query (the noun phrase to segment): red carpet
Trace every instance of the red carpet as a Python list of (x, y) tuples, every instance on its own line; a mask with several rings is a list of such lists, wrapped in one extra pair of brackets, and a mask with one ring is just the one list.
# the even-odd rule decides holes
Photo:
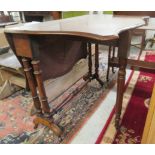
[[(149, 103), (149, 99), (151, 96), (152, 91), (155, 80), (155, 74), (153, 73), (149, 73), (143, 72), (141, 71), (138, 75), (138, 76), (133, 75), (137, 73), (133, 72), (126, 85), (126, 94), (128, 91), (127, 89), (133, 89), (131, 96), (127, 95), (125, 100), (129, 99), (129, 101), (127, 105), (123, 107), (125, 111), (123, 115), (123, 117), (121, 123), (120, 131), (116, 132), (113, 126), (114, 126), (114, 109), (106, 125), (102, 131), (96, 142), (97, 144), (102, 143), (124, 144), (139, 144), (141, 141), (144, 127), (148, 109)], [(154, 61), (155, 63), (155, 52), (149, 51), (147, 51), (145, 57), (145, 61), (150, 61), (148, 62)], [(135, 84), (134, 85), (131, 83), (135, 82)], [(124, 105), (124, 100), (123, 103)]]

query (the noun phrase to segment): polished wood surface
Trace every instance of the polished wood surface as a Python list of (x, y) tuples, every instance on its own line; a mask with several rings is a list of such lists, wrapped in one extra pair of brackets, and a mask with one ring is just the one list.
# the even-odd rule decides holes
[(118, 34), (122, 31), (142, 26), (144, 23), (142, 19), (142, 18), (123, 17), (110, 15), (84, 15), (84, 16), (69, 18), (70, 19), (65, 19), (52, 21), (40, 23), (30, 23), (21, 25), (6, 29), (5, 32), (9, 33), (32, 34), (42, 34), (61, 35), (70, 35), (93, 39), (96, 40), (109, 40), (118, 38)]
[(135, 16), (133, 17), (141, 16), (145, 16), (144, 19), (146, 24), (145, 25), (145, 26), (138, 28), (140, 29), (135, 29), (132, 34), (133, 35), (138, 35), (142, 37), (141, 41), (139, 45), (140, 45), (140, 47), (136, 45), (133, 44), (133, 46), (140, 48), (141, 52), (140, 50), (141, 53), (144, 48), (146, 44), (146, 30), (155, 30), (155, 11), (114, 11), (113, 13), (114, 15), (129, 16)]
[(147, 30), (151, 30), (155, 31), (155, 17), (150, 17), (152, 18), (149, 18), (148, 24), (145, 26), (140, 27), (137, 29)]
[(138, 29), (149, 30), (155, 30), (155, 11), (113, 11), (113, 14), (117, 16), (119, 15), (122, 16), (131, 16), (129, 17), (133, 16), (138, 17), (138, 16), (146, 18), (150, 17), (149, 18), (149, 20), (147, 24), (146, 25), (146, 26), (141, 27)]
[[(84, 15), (86, 16), (76, 17), (72, 18), (47, 22), (39, 23), (32, 23), (22, 24), (5, 29), (5, 33), (9, 43), (13, 50), (16, 55), (25, 68), (28, 80), (30, 79), (29, 85), (31, 85), (32, 96), (35, 98), (36, 95), (35, 88), (38, 87), (40, 101), (41, 103), (42, 118), (52, 118), (51, 114), (52, 116), (55, 112), (53, 108), (51, 112), (46, 95), (46, 93), (43, 85), (43, 81), (51, 77), (57, 77), (62, 75), (68, 72), (78, 59), (86, 58), (87, 53), (89, 57), (89, 68), (88, 75), (86, 79), (96, 79), (103, 86), (103, 82), (99, 78), (98, 71), (99, 63), (98, 56), (99, 56), (97, 43), (114, 46), (118, 46), (118, 55), (119, 59), (118, 61), (119, 65), (116, 67), (119, 67), (118, 80), (117, 96), (116, 107), (116, 127), (119, 128), (119, 122), (121, 111), (123, 95), (123, 90), (125, 78), (125, 71), (127, 63), (127, 58), (131, 39), (130, 34), (133, 29), (144, 25), (145, 23), (141, 17), (137, 18), (138, 17), (120, 17), (109, 15)], [(91, 55), (91, 43), (95, 43), (95, 64), (92, 64)], [(45, 124), (48, 126), (47, 120), (43, 123), (42, 119), (37, 119), (37, 123)], [(40, 102), (34, 104), (35, 108), (40, 111)], [(96, 73), (92, 74), (92, 65), (96, 66), (95, 67), (95, 72)], [(25, 63), (29, 64), (31, 67), (26, 67)], [(54, 62), (55, 62), (55, 65), (49, 65)], [(34, 77), (35, 81), (31, 84)], [(88, 43), (88, 48), (85, 47)], [(33, 74), (30, 68), (32, 67)], [(61, 69), (61, 74), (58, 73)], [(58, 127), (58, 132), (61, 131)], [(66, 63), (62, 63), (66, 61), (67, 59)], [(53, 56), (51, 55), (53, 52)]]

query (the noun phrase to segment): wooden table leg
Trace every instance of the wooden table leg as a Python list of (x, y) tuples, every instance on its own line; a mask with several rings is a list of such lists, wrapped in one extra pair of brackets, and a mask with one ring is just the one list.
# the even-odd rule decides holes
[(57, 136), (60, 136), (62, 134), (62, 130), (55, 124), (52, 122), (52, 120), (46, 118), (40, 117), (36, 117), (33, 122), (34, 122), (35, 126), (34, 128), (37, 128), (39, 124), (41, 124), (47, 127), (53, 131)]
[(35, 109), (36, 107), (37, 113), (39, 116), (42, 112), (41, 108), (41, 104), (39, 98), (37, 94), (35, 82), (35, 80), (33, 76), (32, 68), (30, 64), (30, 60), (26, 58), (23, 58), (22, 61), (26, 77), (30, 88), (34, 104)]
[[(115, 46), (113, 46), (112, 58), (116, 57), (115, 56)], [(114, 67), (112, 67), (112, 72), (115, 73)]]
[(92, 74), (92, 52), (91, 43), (86, 44), (88, 45), (88, 73), (82, 78), (86, 81), (87, 80), (91, 80), (93, 75)]
[(116, 104), (115, 111), (116, 109), (115, 125), (116, 129), (119, 129), (119, 123), (121, 114), (123, 99), (124, 88), (125, 82), (126, 68), (127, 64), (127, 60), (130, 48), (131, 38), (131, 31), (124, 31), (120, 33), (119, 36), (118, 54), (119, 62), (119, 68), (117, 80), (117, 93)]
[(91, 78), (92, 76), (92, 52), (91, 43), (88, 43), (88, 73)]
[(99, 48), (98, 50), (99, 45), (97, 44), (95, 44), (95, 74), (93, 75), (93, 79), (94, 78), (98, 81), (101, 86), (105, 85), (104, 84), (104, 83), (99, 77), (98, 70), (99, 72)]
[(119, 129), (119, 124), (121, 113), (123, 100), (123, 96), (125, 83), (126, 67), (126, 63), (127, 63), (126, 59), (120, 59), (119, 62), (120, 66), (119, 67), (118, 75), (117, 84), (117, 91), (116, 106), (116, 110), (115, 125), (116, 129)]
[(111, 52), (111, 45), (109, 46), (108, 57), (108, 66), (107, 71), (106, 80), (109, 81), (109, 77), (110, 65)]
[(103, 81), (99, 78), (98, 70), (99, 72), (99, 51), (98, 46), (100, 45), (96, 44), (95, 45), (95, 72), (96, 73), (92, 74), (92, 52), (91, 43), (88, 43), (88, 74), (83, 77), (84, 80), (86, 81), (88, 78), (89, 80), (96, 79), (102, 87), (104, 85)]
[(34, 119), (35, 127), (35, 128), (40, 124), (44, 125), (51, 129), (57, 136), (60, 136), (62, 132), (62, 131), (57, 125), (52, 122), (53, 121), (51, 115), (53, 114), (50, 111), (50, 109), (47, 99), (44, 86), (43, 83), (42, 77), (42, 73), (40, 69), (40, 61), (38, 60), (34, 60), (30, 63), (32, 63), (35, 77), (37, 82), (39, 93), (40, 98), (42, 105), (43, 117), (38, 117)]
[(50, 109), (47, 99), (43, 83), (42, 77), (41, 73), (42, 75), (42, 71), (40, 69), (40, 61), (38, 60), (34, 60), (30, 63), (32, 63), (35, 77), (37, 82), (39, 93), (40, 98), (42, 105), (42, 109), (44, 113), (44, 117), (45, 116), (49, 117), (50, 113)]

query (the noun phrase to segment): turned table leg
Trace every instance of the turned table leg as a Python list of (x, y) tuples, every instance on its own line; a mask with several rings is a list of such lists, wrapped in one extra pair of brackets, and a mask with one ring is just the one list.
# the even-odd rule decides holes
[[(113, 46), (112, 58), (116, 57), (115, 56), (115, 46)], [(112, 67), (112, 72), (115, 73), (114, 67)]]
[(131, 38), (131, 31), (123, 31), (123, 32), (119, 34), (119, 38), (118, 51), (118, 56), (119, 60), (118, 65), (119, 63), (119, 68), (117, 80), (117, 89), (116, 104), (115, 111), (116, 109), (115, 124), (116, 129), (119, 129), (119, 125), (121, 113), (123, 101), (123, 97), (125, 82), (126, 68), (127, 64), (127, 60), (130, 48)]
[(88, 43), (88, 72), (90, 78), (92, 75), (92, 52), (91, 43)]
[(107, 71), (106, 80), (109, 81), (109, 77), (110, 65), (111, 52), (111, 45), (109, 46), (108, 57), (108, 66)]
[(98, 50), (99, 45), (97, 44), (95, 44), (95, 73), (93, 77), (94, 78), (98, 81), (101, 86), (105, 85), (104, 84), (103, 82), (99, 77), (99, 72), (98, 74), (99, 68), (99, 48)]
[(33, 76), (32, 68), (30, 64), (30, 60), (26, 58), (23, 58), (22, 61), (24, 69), (25, 74), (28, 81), (28, 82), (31, 92), (34, 104), (35, 109), (36, 107), (37, 113), (38, 114), (40, 115), (42, 112), (41, 108), (41, 104), (39, 100), (39, 96), (38, 98), (35, 82), (35, 80)]
[(90, 79), (88, 80), (96, 79), (102, 87), (104, 85), (103, 81), (99, 78), (98, 70), (99, 72), (99, 53), (98, 44), (95, 44), (95, 72), (96, 73), (92, 74), (92, 52), (91, 43), (88, 43), (88, 74), (82, 78), (85, 80)]
[(44, 117), (45, 116), (49, 117), (50, 115), (50, 109), (47, 99), (44, 86), (43, 83), (42, 76), (42, 72), (40, 68), (40, 61), (38, 60), (34, 60), (30, 63), (32, 63), (35, 77), (37, 82), (39, 93), (40, 98), (42, 105), (42, 109), (44, 113)]
[(126, 67), (126, 59), (120, 59), (119, 62), (119, 66), (120, 64), (118, 73), (117, 86), (117, 91), (116, 106), (116, 110), (115, 125), (116, 129), (119, 129), (119, 124), (121, 113), (123, 100), (123, 96), (125, 83)]
[(88, 51), (87, 54), (88, 52), (88, 73), (87, 74), (83, 76), (83, 78), (86, 82), (86, 80), (91, 80), (93, 75), (92, 74), (92, 50), (91, 43), (86, 44), (89, 46), (87, 46), (88, 48), (87, 47)]
[(42, 77), (42, 73), (40, 69), (40, 61), (38, 60), (34, 60), (30, 63), (32, 63), (35, 77), (36, 79), (39, 92), (40, 99), (42, 104), (43, 117), (38, 117), (34, 119), (35, 128), (37, 128), (38, 125), (41, 124), (48, 127), (49, 128), (58, 136), (60, 136), (62, 134), (62, 130), (55, 124), (54, 125), (53, 120), (51, 116), (53, 114), (50, 112), (50, 108), (47, 100), (45, 89), (43, 83)]

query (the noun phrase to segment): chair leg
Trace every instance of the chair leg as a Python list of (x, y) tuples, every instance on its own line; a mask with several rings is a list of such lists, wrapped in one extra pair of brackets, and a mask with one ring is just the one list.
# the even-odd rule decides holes
[(109, 81), (109, 77), (110, 65), (111, 52), (111, 45), (109, 46), (108, 57), (108, 64), (107, 73), (106, 80)]
[[(112, 57), (113, 59), (115, 56), (115, 46), (113, 46)], [(112, 73), (115, 73), (114, 67), (112, 67)]]

